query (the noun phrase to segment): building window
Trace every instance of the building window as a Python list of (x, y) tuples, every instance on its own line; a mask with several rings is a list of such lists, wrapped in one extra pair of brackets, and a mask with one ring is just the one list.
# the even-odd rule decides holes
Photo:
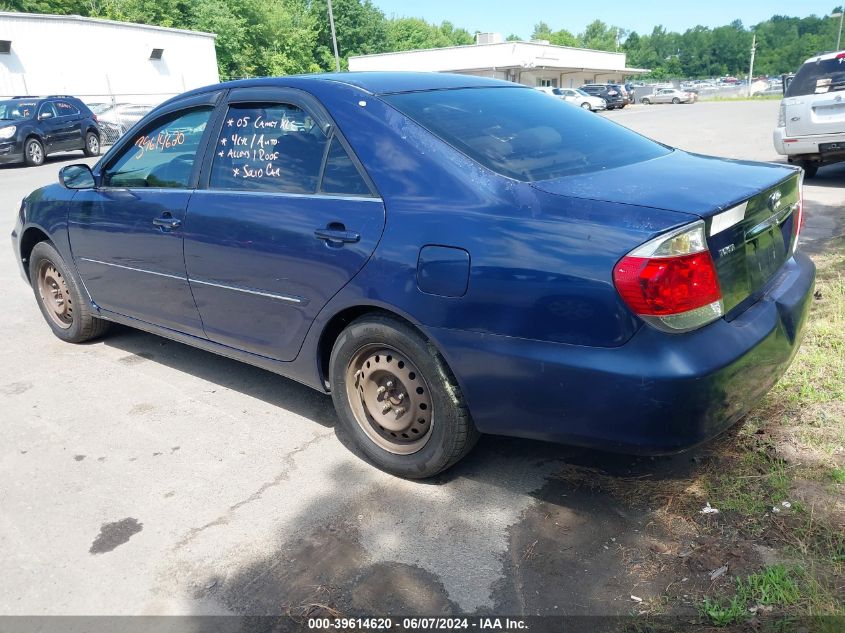
[(537, 78), (537, 85), (540, 87), (558, 87), (558, 81), (556, 78), (552, 79), (544, 78)]
[(11, 41), (7, 40), (0, 40), (0, 54), (10, 54), (11, 50)]
[(163, 56), (164, 49), (158, 48), (153, 48), (150, 57), (151, 60), (161, 60)]

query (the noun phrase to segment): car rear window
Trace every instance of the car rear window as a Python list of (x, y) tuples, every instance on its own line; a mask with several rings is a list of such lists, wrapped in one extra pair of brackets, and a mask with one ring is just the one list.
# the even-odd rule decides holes
[(791, 82), (785, 94), (786, 97), (803, 96), (845, 90), (845, 53), (840, 53), (835, 58), (805, 63), (799, 70)]
[(537, 90), (503, 87), (431, 91), (386, 95), (384, 100), (446, 142), (486, 167), (502, 175), (522, 181), (531, 182), (602, 170), (649, 160), (670, 153), (670, 149), (616, 124), (557, 99), (549, 99)]

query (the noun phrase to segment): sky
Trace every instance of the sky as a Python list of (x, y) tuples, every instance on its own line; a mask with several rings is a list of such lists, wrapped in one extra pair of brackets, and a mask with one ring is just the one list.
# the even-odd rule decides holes
[(447, 20), (470, 31), (498, 32), (505, 36), (513, 32), (525, 39), (529, 38), (537, 21), (544, 21), (554, 30), (564, 28), (576, 34), (596, 18), (610, 25), (649, 34), (655, 25), (662, 24), (667, 30), (680, 32), (697, 25), (712, 27), (727, 24), (739, 18), (745, 26), (756, 24), (776, 14), (805, 17), (811, 14), (827, 15), (842, 2), (835, 0), (604, 0), (593, 2), (578, 0), (534, 0), (525, 5), (515, 0), (372, 0), (389, 17), (420, 17), (435, 23)]

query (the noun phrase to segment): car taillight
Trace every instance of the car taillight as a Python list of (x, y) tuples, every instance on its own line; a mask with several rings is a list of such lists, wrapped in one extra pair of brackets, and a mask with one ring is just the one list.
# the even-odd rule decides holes
[(632, 311), (655, 328), (672, 333), (686, 332), (700, 327), (721, 317), (724, 309), (717, 271), (706, 243), (704, 221), (698, 221), (652, 240), (633, 250), (616, 264), (613, 273), (614, 284), (621, 297)]
[(803, 173), (802, 173), (799, 180), (799, 198), (796, 209), (793, 212), (793, 230), (792, 251), (793, 255), (796, 252), (800, 233), (804, 226), (805, 218), (803, 208)]

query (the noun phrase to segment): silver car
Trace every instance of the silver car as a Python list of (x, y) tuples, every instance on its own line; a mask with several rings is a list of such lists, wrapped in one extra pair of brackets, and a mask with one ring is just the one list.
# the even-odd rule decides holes
[(607, 109), (607, 104), (605, 100), (600, 97), (594, 96), (580, 89), (549, 87), (539, 87), (536, 89), (588, 110), (594, 111), (601, 111)]
[(665, 88), (657, 91), (653, 94), (642, 97), (640, 101), (643, 104), (648, 105), (653, 103), (657, 104), (664, 103), (678, 104), (683, 103), (694, 103), (697, 97), (695, 93), (673, 88)]

